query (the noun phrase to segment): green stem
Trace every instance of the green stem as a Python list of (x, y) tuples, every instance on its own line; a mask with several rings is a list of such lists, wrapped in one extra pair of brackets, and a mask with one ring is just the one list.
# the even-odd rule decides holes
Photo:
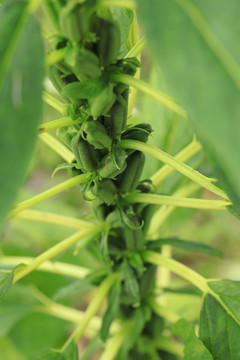
[(59, 128), (72, 125), (76, 123), (76, 122), (73, 121), (71, 117), (62, 117), (64, 118), (57, 119), (46, 123), (42, 123), (39, 127), (38, 129), (39, 133), (42, 133), (54, 130), (58, 128)]
[[(46, 261), (35, 270), (51, 273), (67, 276), (73, 277), (74, 278), (81, 279), (83, 278), (90, 273), (90, 270), (76, 265), (60, 262), (56, 262)], [(13, 268), (18, 265), (23, 264), (24, 264), (28, 265), (34, 261), (34, 257), (18, 256), (3, 256), (0, 258), (1, 260), (1, 265), (4, 265), (9, 266)]]
[(64, 145), (54, 137), (51, 135), (47, 133), (43, 133), (38, 135), (40, 139), (65, 160), (69, 163), (71, 163), (75, 158), (72, 152)]
[(19, 280), (33, 271), (38, 268), (41, 264), (54, 257), (71, 246), (82, 240), (79, 244), (83, 248), (88, 244), (91, 239), (90, 237), (99, 233), (104, 229), (103, 225), (99, 226), (94, 226), (90, 229), (83, 230), (76, 233), (70, 236), (52, 247), (38, 256), (29, 264), (15, 273), (13, 283), (15, 283)]
[(136, 5), (135, 1), (131, 0), (101, 0), (100, 4), (107, 7), (114, 6), (122, 8), (131, 9), (129, 10), (134, 10), (136, 9)]
[(64, 113), (65, 107), (65, 105), (61, 102), (48, 93), (44, 91), (43, 92), (43, 99), (45, 102), (56, 110), (60, 112), (60, 113)]
[[(194, 139), (191, 143), (179, 152), (174, 158), (178, 160), (178, 161), (185, 162), (194, 155), (201, 150), (201, 144), (197, 141)], [(174, 170), (175, 169), (171, 167), (167, 164), (166, 164), (159, 169), (155, 174), (151, 176), (150, 180), (152, 181), (154, 185), (158, 187)]]
[(139, 40), (138, 40), (128, 53), (125, 56), (125, 58), (133, 57), (137, 57), (142, 51), (146, 46), (146, 37), (144, 36)]
[(57, 50), (56, 50), (50, 53), (46, 56), (46, 65), (49, 66), (54, 65), (54, 64), (59, 62), (59, 61), (63, 60), (66, 54), (67, 48), (62, 48)]
[(220, 189), (211, 183), (211, 180), (205, 176), (201, 174), (192, 168), (175, 158), (169, 154), (157, 148), (144, 143), (139, 141), (131, 140), (121, 140), (116, 146), (123, 149), (133, 149), (141, 151), (146, 153), (150, 155), (167, 164), (184, 175), (192, 180), (215, 194), (220, 196), (227, 200), (229, 199), (226, 194)]
[(103, 302), (112, 286), (113, 286), (114, 282), (119, 280), (119, 275), (117, 274), (111, 274), (102, 282), (97, 291), (97, 292), (93, 298), (88, 306), (87, 310), (85, 311), (84, 316), (78, 327), (75, 330), (67, 341), (64, 345), (62, 349), (64, 351), (67, 347), (73, 340), (77, 343), (81, 338), (84, 333), (84, 332), (90, 321), (95, 315), (99, 308), (102, 303)]
[(173, 196), (166, 196), (153, 194), (130, 193), (125, 196), (125, 200), (130, 203), (141, 203), (161, 205), (167, 205), (179, 207), (183, 207), (197, 209), (205, 209), (222, 210), (226, 209), (226, 206), (232, 204), (224, 200), (214, 200), (189, 198), (185, 198)]
[(184, 345), (180, 343), (174, 342), (172, 339), (168, 338), (161, 337), (158, 339), (154, 339), (153, 342), (153, 346), (158, 349), (161, 350), (165, 351), (171, 354), (182, 357), (184, 356)]
[(191, 283), (198, 288), (204, 293), (209, 291), (208, 290), (207, 279), (206, 279), (193, 270), (177, 261), (169, 258), (166, 258), (159, 254), (155, 252), (151, 251), (144, 251), (142, 255), (144, 261), (157, 265), (166, 267), (174, 273), (178, 275)]
[(15, 206), (13, 210), (11, 211), (10, 216), (11, 217), (15, 216), (18, 213), (32, 206), (57, 194), (74, 186), (85, 182), (87, 178), (87, 175), (83, 174), (85, 175), (80, 175), (76, 176), (57, 185), (29, 199), (22, 202)]
[(118, 82), (134, 87), (139, 90), (141, 91), (145, 94), (150, 96), (166, 107), (173, 111), (177, 114), (185, 118), (187, 117), (187, 115), (184, 109), (173, 100), (172, 98), (165, 94), (161, 92), (147, 83), (139, 79), (137, 79), (129, 75), (123, 74), (115, 74), (113, 75), (112, 76), (112, 81)]
[(101, 356), (99, 360), (114, 360), (116, 357), (125, 339), (130, 336), (130, 333), (133, 329), (133, 325), (132, 321), (128, 321), (123, 327), (122, 329), (115, 334), (107, 341), (105, 349)]
[[(148, 231), (146, 237), (150, 239), (153, 239), (158, 237), (159, 231), (162, 225), (171, 214), (176, 208), (175, 206), (171, 206), (163, 205), (153, 214)], [(182, 196), (186, 197), (189, 196), (201, 188), (198, 184), (193, 183), (191, 184), (181, 188), (174, 193), (173, 196), (178, 196), (182, 197)]]
[(147, 302), (155, 314), (173, 323), (177, 322), (180, 318), (180, 316), (169, 309), (165, 306), (158, 304), (154, 298), (151, 298), (147, 300)]
[(79, 230), (92, 227), (95, 224), (92, 222), (61, 215), (50, 213), (34, 210), (24, 210), (22, 211), (16, 215), (16, 218), (25, 219), (27, 220), (38, 221), (46, 223), (56, 224), (57, 225), (66, 227)]

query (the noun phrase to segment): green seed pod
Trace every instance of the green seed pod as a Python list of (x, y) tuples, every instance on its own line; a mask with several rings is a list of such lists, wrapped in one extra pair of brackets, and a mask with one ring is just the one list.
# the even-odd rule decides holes
[(85, 81), (86, 79), (93, 78), (97, 78), (101, 76), (101, 70), (99, 64), (99, 59), (92, 51), (85, 49), (80, 49), (76, 57), (76, 63), (74, 67), (73, 66), (73, 71), (77, 77), (80, 81)]
[(114, 103), (116, 99), (116, 95), (114, 94), (112, 85), (109, 84), (109, 85), (104, 88), (99, 95), (89, 102), (91, 107), (91, 113), (94, 119), (96, 119), (100, 116), (102, 115), (106, 115)]
[(117, 194), (117, 189), (114, 183), (109, 179), (103, 179), (101, 180), (97, 180), (93, 188), (93, 193), (97, 196), (108, 205), (110, 205), (114, 203), (116, 192)]
[(143, 233), (142, 229), (134, 230), (130, 229), (129, 227), (125, 227), (124, 231), (124, 235), (126, 246), (128, 250), (133, 251), (139, 250), (142, 248), (143, 244)]
[(89, 14), (86, 10), (83, 5), (78, 3), (74, 1), (69, 1), (66, 6), (61, 9), (59, 16), (60, 27), (64, 35), (69, 39), (74, 42), (78, 42), (89, 30)]
[(118, 23), (113, 20), (107, 19), (100, 19), (99, 26), (99, 30), (97, 35), (99, 39), (98, 43), (97, 44), (97, 48), (101, 63), (104, 67), (106, 67), (113, 63), (117, 58), (119, 52), (121, 39), (120, 30)]
[(130, 140), (135, 140), (143, 142), (147, 142), (149, 136), (153, 130), (152, 129), (151, 125), (146, 123), (140, 123), (130, 128), (123, 133), (121, 139), (123, 140), (132, 139)]
[(84, 126), (84, 130), (86, 133), (86, 137), (88, 142), (94, 146), (95, 148), (100, 149), (108, 148), (112, 145), (112, 140), (108, 133), (107, 129), (98, 121), (87, 121)]
[(109, 212), (111, 211), (111, 207), (109, 207), (106, 203), (102, 203), (99, 199), (95, 200), (94, 200), (91, 205), (92, 205), (92, 209), (97, 218), (101, 221), (105, 221), (106, 218)]
[(93, 146), (83, 139), (81, 138), (81, 134), (79, 130), (79, 133), (73, 138), (71, 143), (73, 152), (76, 158), (76, 160), (81, 169), (88, 171), (93, 171), (97, 168), (99, 157), (99, 152), (93, 148)]
[(128, 104), (126, 100), (120, 95), (119, 95), (110, 110), (108, 114), (109, 115), (104, 118), (104, 123), (109, 129), (113, 138), (115, 136), (120, 136), (123, 129), (125, 128), (127, 120), (127, 110)]
[(115, 179), (115, 177), (124, 171), (127, 165), (126, 160), (127, 155), (125, 151), (121, 149), (116, 149), (115, 152), (114, 156), (115, 158), (115, 162), (113, 156), (107, 155), (102, 159), (98, 170), (100, 177), (104, 178)]
[(132, 191), (136, 188), (139, 182), (141, 176), (145, 161), (145, 156), (142, 152), (138, 151), (136, 151), (128, 158), (127, 162), (127, 166), (125, 172), (120, 175), (119, 188), (120, 192), (125, 193)]

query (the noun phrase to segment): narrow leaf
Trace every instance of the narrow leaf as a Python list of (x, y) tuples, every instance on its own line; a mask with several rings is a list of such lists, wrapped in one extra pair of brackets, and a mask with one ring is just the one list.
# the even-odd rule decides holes
[[(0, 215), (0, 226), (2, 223), (6, 212), (9, 211), (16, 196), (19, 186), (22, 185), (33, 148), (37, 133), (37, 128), (41, 113), (42, 103), (41, 96), (44, 71), (44, 54), (42, 41), (39, 26), (33, 18), (30, 18), (20, 35), (18, 43), (14, 49), (13, 59), (5, 53), (9, 51), (7, 43), (12, 41), (13, 33), (18, 25), (18, 20), (22, 15), (21, 1), (12, 1), (7, 3), (0, 8), (0, 44), (1, 61), (7, 55), (9, 61), (8, 72), (4, 74), (3, 81), (0, 87), (0, 165), (1, 180), (0, 181), (0, 196), (1, 200)], [(0, 71), (4, 65), (2, 61), (0, 64)], [(19, 11), (16, 15), (17, 8)]]
[(235, 207), (239, 209), (240, 199), (240, 173), (239, 160), (240, 144), (239, 140), (240, 128), (239, 116), (240, 110), (239, 92), (240, 82), (240, 68), (239, 64), (240, 54), (238, 43), (240, 2), (235, 0), (226, 1), (222, 0), (203, 0), (199, 1), (181, 0), (155, 0), (151, 1), (138, 0), (140, 14), (148, 37), (148, 41), (157, 62), (161, 67), (172, 94), (182, 103), (195, 127), (198, 136), (219, 180), (221, 185), (230, 197)]
[(220, 280), (218, 281), (209, 281), (208, 284), (213, 293), (206, 295), (202, 309), (200, 319), (200, 328), (199, 335), (204, 344), (217, 360), (234, 359), (240, 359), (240, 344), (239, 340), (240, 336), (240, 281)]
[(155, 247), (165, 245), (169, 245), (174, 247), (183, 249), (189, 251), (200, 252), (208, 255), (215, 256), (221, 258), (223, 257), (223, 253), (220, 251), (208, 245), (198, 242), (189, 241), (183, 240), (176, 238), (166, 238), (164, 239), (160, 239), (148, 242), (149, 246), (154, 248)]
[(183, 338), (184, 342), (184, 360), (213, 360), (213, 358), (200, 339), (198, 339), (195, 333), (195, 329), (193, 324), (190, 323), (186, 320), (182, 319), (175, 323), (172, 327), (172, 333)]
[(123, 273), (125, 284), (125, 288), (127, 293), (134, 301), (138, 302), (140, 299), (140, 294), (139, 285), (137, 279), (133, 270), (129, 265), (127, 261), (126, 260), (123, 264)]

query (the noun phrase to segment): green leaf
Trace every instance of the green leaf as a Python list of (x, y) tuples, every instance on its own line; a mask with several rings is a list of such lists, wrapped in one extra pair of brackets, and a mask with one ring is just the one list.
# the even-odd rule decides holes
[(138, 0), (140, 14), (148, 37), (148, 41), (156, 60), (161, 67), (171, 90), (171, 94), (179, 100), (188, 112), (189, 117), (193, 122), (200, 140), (214, 168), (216, 176), (220, 179), (222, 186), (236, 206), (239, 207), (240, 199), (240, 174), (239, 159), (240, 145), (239, 141), (240, 127), (239, 117), (240, 109), (239, 95), (240, 77), (240, 69), (239, 64), (240, 54), (237, 35), (239, 31), (239, 25), (238, 14), (240, 10), (240, 2), (233, 0), (226, 2), (222, 0), (203, 0), (199, 1), (179, 0), (154, 0), (150, 2)]
[(110, 327), (113, 321), (117, 315), (119, 310), (120, 302), (121, 286), (119, 282), (116, 282), (112, 288), (109, 295), (108, 302), (108, 306), (106, 312), (105, 312), (103, 317), (102, 324), (100, 332), (101, 339), (104, 341), (108, 340), (107, 339)]
[(200, 252), (208, 255), (215, 256), (221, 258), (223, 258), (223, 253), (220, 251), (208, 245), (198, 242), (189, 241), (183, 240), (176, 238), (166, 238), (164, 239), (158, 239), (153, 241), (149, 241), (148, 244), (154, 248), (156, 246), (169, 245), (174, 247), (183, 249), (189, 251)]
[(123, 269), (123, 273), (125, 284), (125, 288), (127, 293), (135, 302), (139, 302), (140, 298), (140, 291), (138, 282), (135, 274), (133, 270), (129, 265), (127, 261), (124, 261), (122, 268)]
[(172, 330), (173, 334), (182, 337), (184, 341), (184, 360), (212, 360), (213, 358), (202, 342), (197, 337), (195, 333), (195, 329), (194, 325), (183, 319), (180, 319), (179, 321), (172, 326)]
[[(42, 41), (39, 26), (33, 18), (29, 19), (21, 35), (14, 51), (12, 46), (10, 53), (13, 52), (14, 60), (8, 55), (9, 49), (7, 45), (15, 41), (15, 29), (18, 25), (17, 19), (21, 16), (24, 9), (19, 1), (11, 1), (0, 8), (0, 55), (1, 60), (7, 56), (8, 62), (8, 72), (4, 74), (3, 81), (0, 85), (0, 169), (1, 176), (0, 187), (1, 208), (0, 209), (0, 225), (2, 224), (5, 214), (9, 211), (16, 196), (19, 186), (22, 185), (33, 148), (37, 133), (37, 127), (41, 116), (42, 106), (42, 83), (44, 72), (44, 54)], [(0, 66), (0, 72), (3, 71), (4, 63), (3, 61)], [(16, 15), (17, 8), (19, 12)]]
[(11, 287), (14, 275), (14, 271), (9, 272), (11, 273), (4, 273), (0, 272), (0, 301), (1, 301), (3, 297), (9, 289)]
[(238, 281), (225, 280), (213, 281), (209, 280), (208, 284), (212, 292), (205, 296), (204, 303), (201, 311), (200, 322), (200, 330), (199, 332), (200, 338), (208, 349), (213, 355), (215, 359), (219, 360), (234, 359), (240, 359), (240, 344), (239, 340), (240, 336), (240, 282)]
[(101, 93), (104, 88), (104, 82), (102, 78), (97, 78), (99, 79), (91, 79), (86, 82), (82, 83), (80, 82), (73, 82), (66, 85), (63, 90), (62, 93), (63, 96), (68, 97), (75, 99), (88, 99), (88, 100), (96, 97)]
[(17, 303), (17, 299), (15, 303), (5, 303), (0, 305), (0, 321), (1, 325), (0, 330), (0, 337), (2, 337), (6, 335), (10, 332), (11, 329), (17, 321), (23, 317), (30, 311), (32, 307), (30, 305), (22, 304)]
[(124, 57), (131, 48), (132, 44), (129, 43), (129, 38), (128, 40), (130, 28), (133, 20), (133, 14), (132, 10), (115, 7), (113, 7), (112, 10), (113, 18), (117, 21), (120, 26), (121, 40), (121, 44), (119, 53), (118, 57)]
[(48, 349), (50, 350), (44, 350), (39, 354), (35, 356), (32, 357), (31, 360), (77, 360), (79, 359), (78, 354), (78, 350), (77, 346), (73, 341), (66, 349), (64, 352), (59, 352), (54, 350)]

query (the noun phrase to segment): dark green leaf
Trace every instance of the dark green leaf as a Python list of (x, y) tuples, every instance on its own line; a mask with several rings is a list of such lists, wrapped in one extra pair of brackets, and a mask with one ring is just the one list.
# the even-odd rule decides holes
[(0, 272), (0, 301), (1, 301), (3, 297), (9, 289), (11, 287), (14, 275), (14, 272), (12, 271), (9, 273), (4, 273)]
[(105, 312), (103, 317), (102, 324), (100, 332), (101, 340), (106, 341), (108, 336), (109, 330), (112, 323), (118, 313), (120, 302), (121, 286), (119, 282), (116, 282), (112, 288), (109, 295), (108, 302), (108, 306), (106, 312)]
[(140, 14), (147, 33), (149, 43), (156, 60), (161, 67), (171, 90), (171, 94), (175, 96), (187, 110), (189, 117), (194, 123), (197, 133), (212, 164), (216, 175), (236, 207), (239, 208), (240, 198), (240, 173), (239, 160), (240, 144), (239, 140), (240, 128), (239, 116), (240, 110), (239, 92), (240, 80), (240, 70), (239, 63), (240, 55), (238, 43), (240, 2), (235, 0), (211, 0), (191, 1), (187, 0), (175, 1), (156, 0), (150, 1), (138, 0)]
[[(35, 20), (31, 18), (26, 25), (22, 33), (14, 53), (14, 59), (9, 64), (9, 71), (5, 74), (0, 90), (0, 171), (1, 175), (0, 188), (1, 207), (0, 210), (0, 223), (2, 222), (6, 213), (10, 209), (15, 198), (19, 187), (23, 182), (30, 157), (37, 134), (37, 128), (39, 120), (41, 116), (42, 99), (42, 83), (44, 72), (44, 57), (43, 46), (39, 27)], [(17, 20), (20, 14), (15, 14), (15, 5), (17, 9), (22, 2), (15, 1), (9, 3), (0, 9), (0, 43), (4, 45), (6, 40), (11, 43), (14, 30), (18, 23)], [(1, 59), (8, 49), (5, 45), (1, 47)], [(8, 17), (10, 22), (4, 23)], [(12, 19), (12, 10), (14, 13), (14, 19)], [(7, 27), (2, 27), (2, 24)]]
[(77, 360), (79, 359), (78, 354), (78, 350), (77, 346), (73, 341), (66, 349), (64, 352), (59, 352), (52, 350), (45, 350), (40, 353), (37, 355), (32, 357), (31, 360)]
[(140, 294), (139, 285), (135, 274), (133, 270), (129, 265), (127, 261), (125, 261), (122, 266), (124, 279), (125, 283), (125, 288), (127, 293), (135, 302), (139, 302), (140, 298)]
[(207, 294), (204, 300), (200, 318), (200, 329), (199, 334), (201, 339), (210, 352), (213, 354), (214, 358), (219, 360), (232, 359), (240, 359), (240, 344), (239, 340), (240, 336), (240, 281), (220, 280), (218, 281), (209, 281), (208, 284), (212, 291), (212, 294)]
[(187, 320), (181, 319), (176, 323), (172, 326), (172, 330), (173, 334), (182, 337), (184, 341), (184, 360), (212, 360), (213, 358), (202, 342), (197, 337), (195, 333), (195, 329), (194, 325), (188, 322)]
[(149, 241), (148, 244), (153, 247), (157, 246), (168, 245), (178, 248), (180, 248), (189, 251), (200, 252), (208, 255), (215, 256), (221, 258), (223, 257), (223, 253), (220, 251), (208, 245), (202, 243), (190, 241), (183, 240), (176, 238), (166, 238), (164, 239), (160, 239), (152, 241)]

